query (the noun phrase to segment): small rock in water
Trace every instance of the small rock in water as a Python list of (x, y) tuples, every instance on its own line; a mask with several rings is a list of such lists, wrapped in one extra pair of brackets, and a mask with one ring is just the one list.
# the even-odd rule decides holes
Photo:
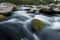
[(0, 20), (4, 20), (6, 17), (7, 16), (0, 15)]
[(35, 9), (31, 9), (26, 13), (35, 13)]
[(37, 31), (38, 30), (43, 29), (45, 26), (45, 24), (39, 20), (38, 19), (34, 19), (33, 21), (32, 19), (32, 24), (30, 25), (34, 26), (32, 28)]

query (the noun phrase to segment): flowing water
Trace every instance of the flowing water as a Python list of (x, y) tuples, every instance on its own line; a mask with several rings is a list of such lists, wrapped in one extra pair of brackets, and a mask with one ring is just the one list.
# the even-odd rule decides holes
[[(7, 21), (3, 21), (6, 22), (12, 22), (17, 21), (23, 24), (24, 24), (25, 27), (23, 28), (24, 30), (24, 35), (27, 37), (25, 38), (20, 39), (23, 40), (41, 40), (33, 31), (32, 33), (31, 26), (32, 28), (31, 23), (33, 22), (30, 22), (34, 19), (38, 19), (43, 21), (41, 22), (43, 22), (47, 25), (48, 25), (49, 28), (56, 30), (60, 30), (60, 16), (59, 15), (51, 16), (45, 15), (41, 13), (40, 14), (38, 10), (37, 9), (36, 13), (27, 13), (27, 10), (31, 7), (20, 7), (16, 9), (16, 12), (15, 10), (11, 16), (13, 18), (11, 18)], [(32, 6), (35, 8), (37, 7)]]
[[(31, 21), (34, 19), (38, 19), (43, 21), (43, 23), (44, 21), (46, 25), (50, 25), (53, 26), (49, 28), (51, 28), (57, 30), (55, 29), (60, 30), (60, 16), (56, 15), (57, 16), (48, 16), (41, 13), (38, 12), (40, 11), (36, 11), (36, 13), (32, 14), (33, 13), (28, 14), (30, 13), (26, 13), (26, 9), (29, 9), (29, 7), (22, 7), (19, 9), (18, 7), (17, 11), (13, 12), (16, 13), (12, 15), (15, 16), (18, 18), (16, 19), (23, 20), (24, 20), (24, 25), (26, 25), (29, 30), (32, 30), (30, 29), (31, 27)], [(34, 38), (34, 40), (41, 40), (36, 34), (32, 33)], [(37, 7), (32, 6), (35, 8)], [(31, 40), (33, 39), (32, 37)], [(26, 38), (25, 40), (27, 40)], [(17, 16), (18, 16), (19, 17), (17, 17)], [(30, 32), (31, 32), (32, 31), (30, 31)], [(24, 39), (23, 38), (23, 40), (24, 40)]]

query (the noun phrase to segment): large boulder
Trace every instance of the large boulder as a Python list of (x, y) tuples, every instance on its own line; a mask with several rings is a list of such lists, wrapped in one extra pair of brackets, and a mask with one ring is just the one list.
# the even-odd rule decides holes
[(56, 4), (54, 3), (49, 4), (47, 5), (51, 7), (51, 8), (55, 8), (56, 6)]
[(41, 5), (40, 8), (41, 6), (40, 11), (42, 13), (48, 13), (48, 15), (51, 11), (51, 7), (46, 5)]
[(40, 12), (50, 14), (56, 14), (60, 12), (60, 4), (58, 4), (50, 3), (52, 4), (44, 5), (39, 6), (41, 7)]
[(59, 2), (56, 6), (56, 12), (57, 10), (60, 14), (60, 4)]
[(56, 5), (58, 9), (59, 7), (60, 9), (60, 3), (59, 3)]
[(10, 12), (14, 12), (13, 11), (16, 6), (14, 4), (8, 3), (1, 3), (0, 6), (0, 15), (6, 15), (12, 13)]

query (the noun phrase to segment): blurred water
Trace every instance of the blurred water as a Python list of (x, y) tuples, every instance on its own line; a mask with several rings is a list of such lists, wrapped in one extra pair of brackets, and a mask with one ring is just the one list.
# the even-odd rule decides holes
[[(26, 12), (28, 11), (25, 11), (30, 9), (30, 7), (20, 7), (16, 9), (18, 11), (13, 12), (12, 16), (11, 14), (12, 18), (8, 19), (10, 20), (4, 21), (2, 22), (16, 22), (14, 21), (19, 22), (25, 25), (23, 26), (25, 27), (21, 27), (23, 28), (23, 33), (26, 38), (22, 38), (21, 40), (41, 40), (40, 37), (39, 38), (40, 34), (39, 36), (37, 35), (34, 33), (33, 33), (31, 28), (32, 28), (31, 22), (32, 23), (31, 21), (35, 19), (41, 20), (41, 21), (47, 25), (48, 25), (49, 28), (56, 30), (60, 30), (60, 16), (56, 15), (57, 16), (49, 16), (39, 13), (39, 10), (35, 11), (37, 12), (33, 14), (31, 12), (30, 14)], [(38, 6), (33, 6), (33, 8), (36, 8)], [(50, 35), (49, 34), (49, 36), (50, 36)], [(53, 36), (54, 38), (54, 35)]]
[(30, 7), (19, 7), (15, 10), (19, 11), (18, 10), (22, 11), (26, 11), (30, 9)]
[[(43, 22), (47, 25), (52, 25), (48, 27), (51, 27), (49, 28), (56, 30), (60, 30), (60, 16), (56, 15), (57, 16), (49, 16), (39, 13), (39, 10), (37, 10), (35, 14), (29, 13), (31, 14), (26, 13), (26, 10), (24, 9), (29, 9), (29, 7), (25, 8), (27, 7), (22, 7), (18, 8), (19, 11), (14, 12), (13, 16), (17, 16), (16, 15), (21, 18), (17, 18), (20, 19), (21, 21), (21, 19), (26, 21), (24, 23), (30, 31), (31, 32), (33, 31), (31, 29), (32, 25), (31, 27), (31, 22), (33, 19), (37, 19), (42, 21)], [(34, 32), (33, 37), (34, 35), (34, 40), (41, 40)], [(33, 6), (33, 7), (35, 10), (37, 6)], [(29, 39), (24, 39), (27, 40)], [(23, 38), (22, 40), (24, 40)], [(22, 11), (21, 12), (21, 10), (22, 10)], [(49, 39), (48, 38), (48, 40), (49, 40)]]
[[(38, 6), (33, 6), (33, 8), (37, 10), (36, 13), (32, 14), (32, 13), (27, 13), (27, 11), (26, 10), (31, 9), (29, 7), (20, 7), (20, 8), (17, 8), (17, 11), (14, 12), (14, 14), (12, 16), (15, 18), (19, 19), (19, 20), (22, 20), (20, 22), (23, 21), (24, 25), (26, 25), (27, 28), (25, 32), (26, 32), (25, 36), (27, 36), (29, 39), (26, 38), (23, 38), (22, 40), (30, 40), (30, 38), (31, 38), (31, 40), (34, 38), (34, 40), (41, 40), (40, 37), (39, 37), (40, 35), (38, 36), (38, 34), (33, 33), (33, 30), (31, 28), (32, 28), (31, 22), (32, 23), (32, 20), (37, 19), (41, 21), (46, 24), (46, 27), (48, 25), (49, 28), (48, 30), (50, 29), (53, 29), (53, 30), (50, 30), (56, 33), (53, 33), (51, 32), (51, 34), (50, 33), (46, 32), (47, 34), (46, 35), (48, 34), (49, 36), (51, 36), (51, 37), (49, 37), (49, 38), (47, 37), (48, 39), (47, 40), (50, 40), (51, 39), (51, 40), (56, 40), (54, 39), (54, 36), (57, 32), (54, 31), (53, 30), (60, 30), (60, 16), (59, 15), (56, 15), (56, 16), (51, 16), (51, 15), (50, 16), (49, 15), (48, 16), (44, 14), (41, 13), (39, 13), (39, 10), (36, 7)], [(30, 31), (33, 34), (33, 37), (31, 38), (31, 34), (29, 32)], [(56, 39), (59, 39), (59, 37), (57, 37)], [(29, 30), (28, 32), (27, 30)], [(41, 35), (42, 36), (43, 34)], [(29, 34), (27, 35), (27, 34)], [(54, 35), (53, 35), (54, 34)], [(58, 35), (58, 34), (57, 34)], [(30, 36), (29, 35), (30, 35)], [(55, 36), (56, 37), (56, 36)], [(30, 37), (30, 38), (29, 38)]]

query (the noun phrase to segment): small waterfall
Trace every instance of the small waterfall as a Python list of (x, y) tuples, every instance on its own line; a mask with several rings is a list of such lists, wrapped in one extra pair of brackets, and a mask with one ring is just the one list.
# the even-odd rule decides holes
[(24, 21), (32, 18), (32, 17), (27, 14), (26, 11), (15, 11), (13, 15), (12, 14), (13, 17)]
[(50, 27), (55, 30), (59, 30), (60, 32), (60, 16), (54, 16), (54, 20), (56, 21), (54, 21), (52, 26)]
[(60, 22), (54, 22), (52, 27), (51, 28), (56, 30), (60, 30)]
[(53, 21), (53, 19), (52, 21), (49, 17), (42, 15), (37, 15), (33, 18), (36, 19), (40, 20), (47, 25), (51, 25)]

